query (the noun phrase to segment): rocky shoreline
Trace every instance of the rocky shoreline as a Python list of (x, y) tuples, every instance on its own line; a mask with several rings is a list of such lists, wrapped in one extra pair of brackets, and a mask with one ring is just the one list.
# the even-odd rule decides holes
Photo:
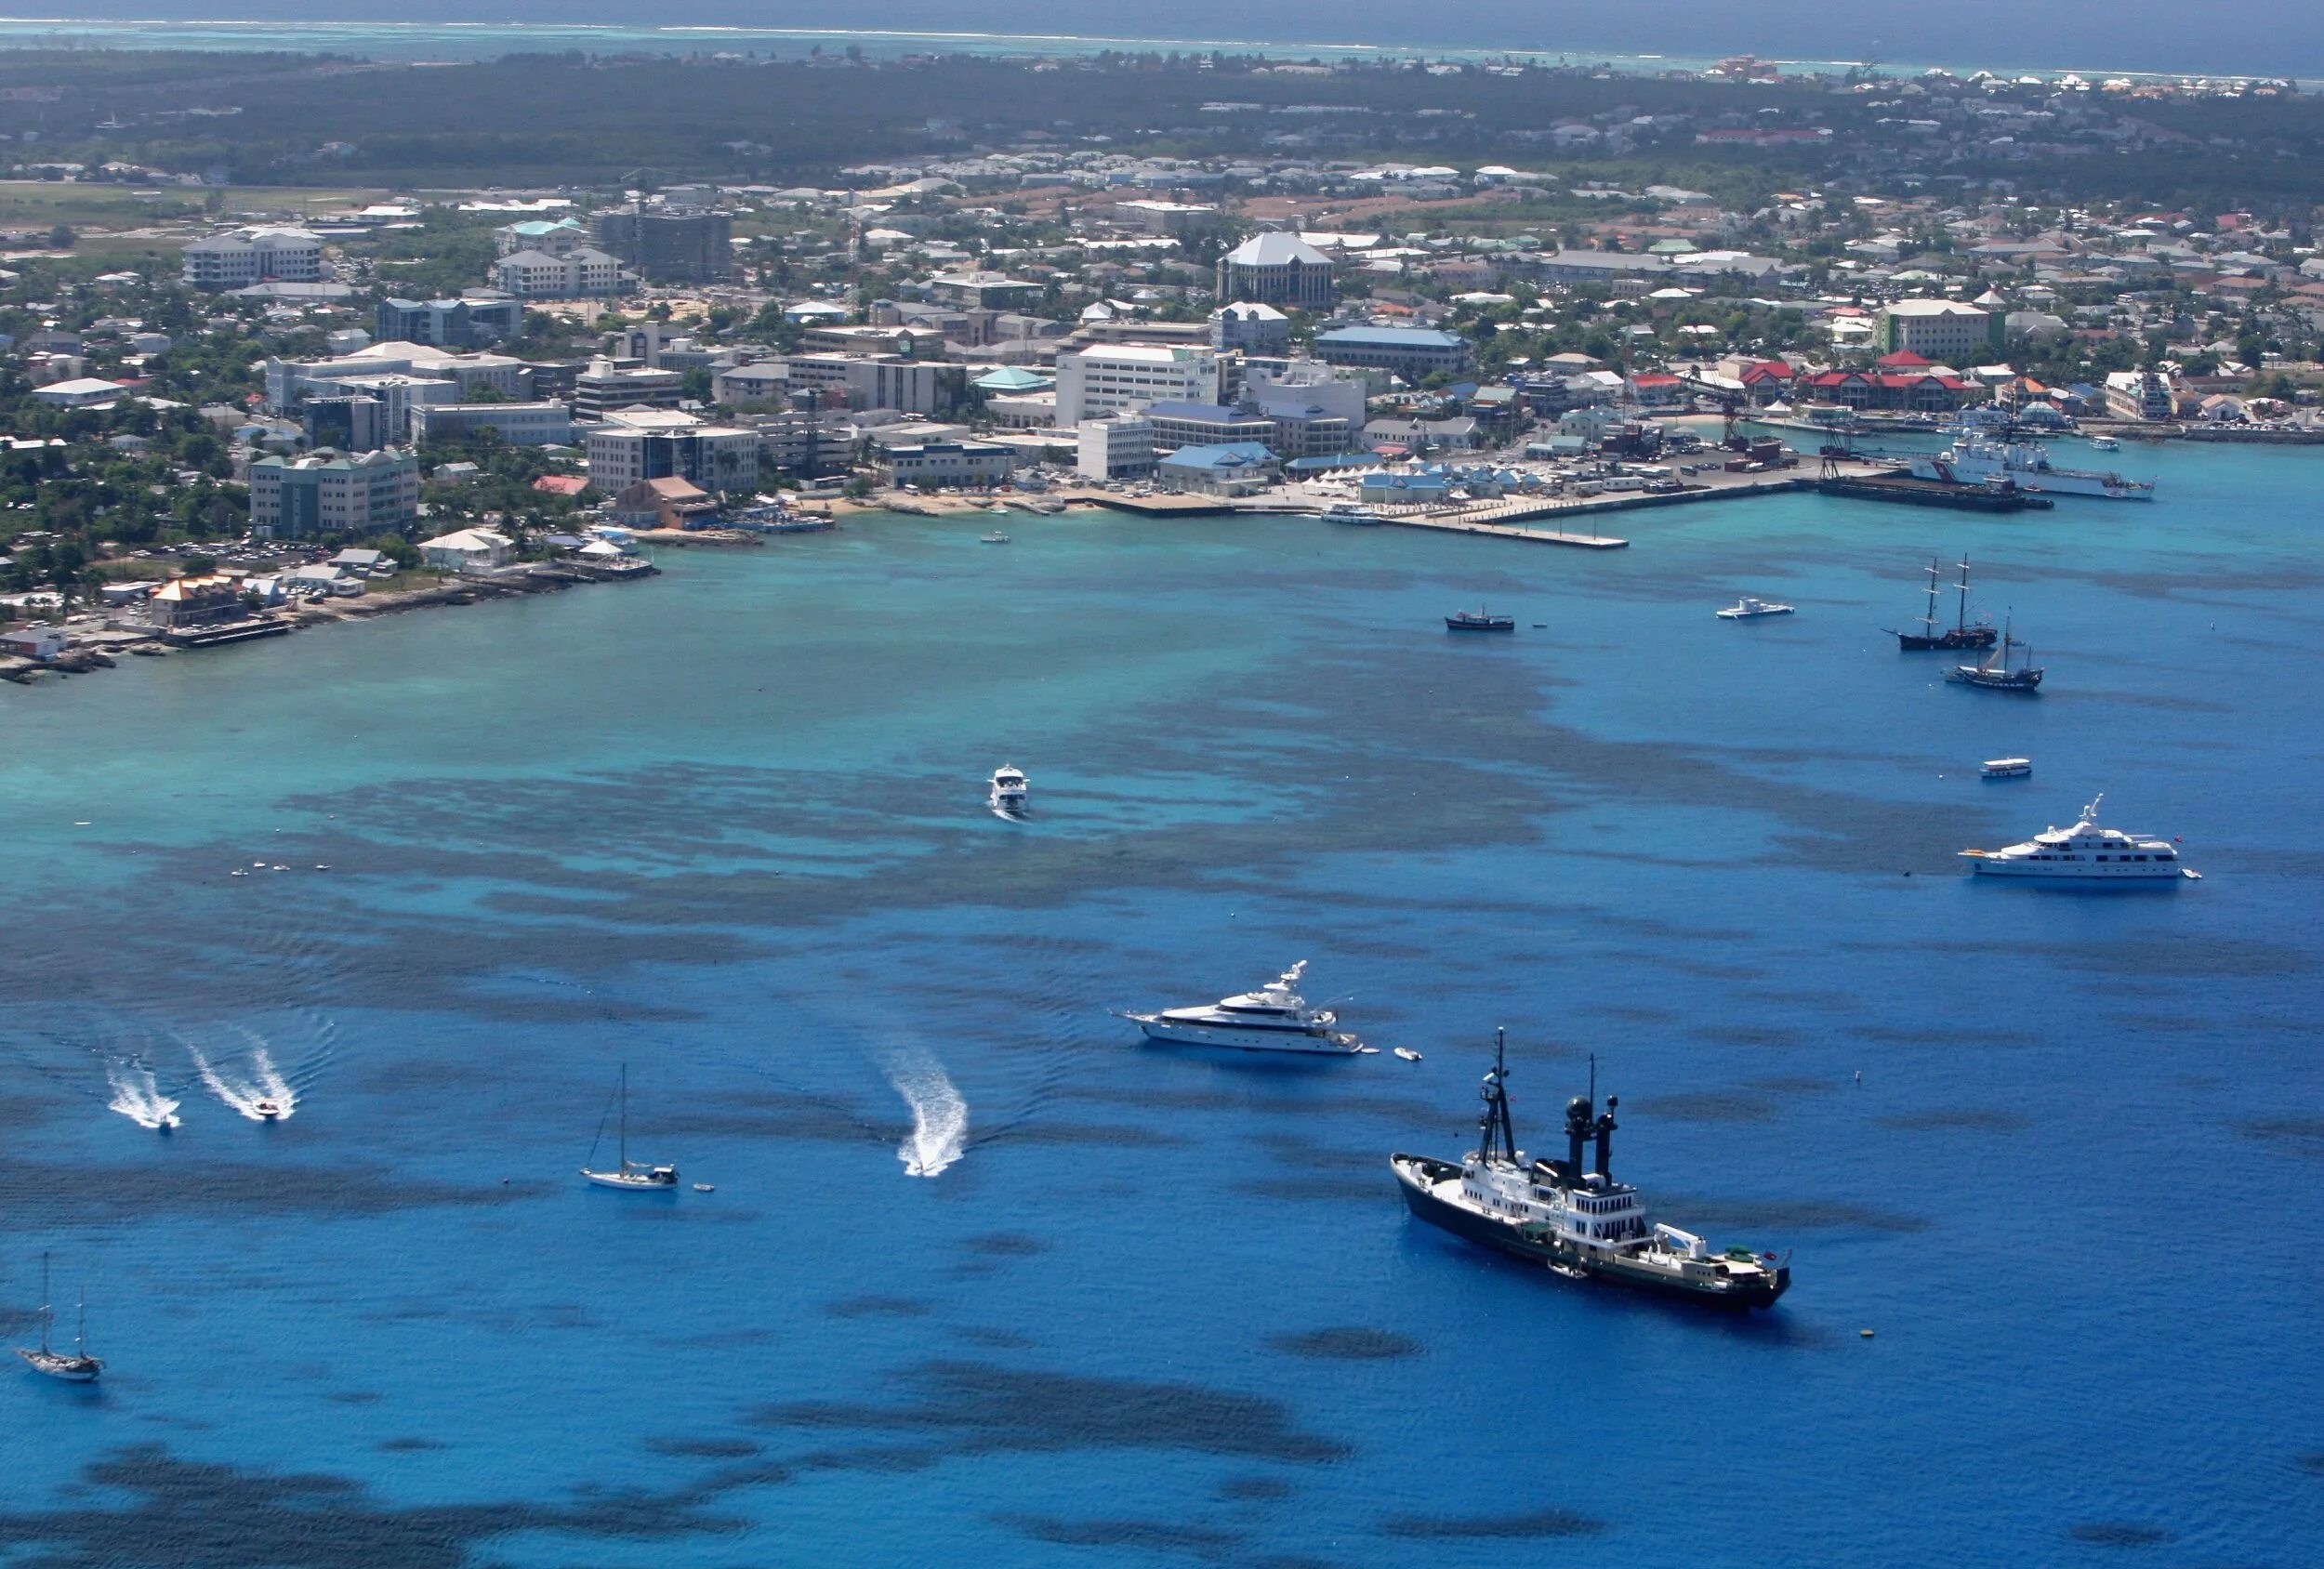
[(0, 679), (24, 685), (116, 667), (120, 656), (165, 657), (349, 621), (360, 621), (426, 608), (468, 606), (483, 600), (560, 591), (580, 585), (655, 575), (657, 570), (646, 563), (614, 574), (559, 563), (540, 563), (488, 576), (465, 577), (417, 589), (343, 600), (324, 600), (259, 613), (248, 621), (172, 634), (156, 629), (109, 626), (77, 634), (73, 646), (43, 662), (24, 657), (0, 657)]

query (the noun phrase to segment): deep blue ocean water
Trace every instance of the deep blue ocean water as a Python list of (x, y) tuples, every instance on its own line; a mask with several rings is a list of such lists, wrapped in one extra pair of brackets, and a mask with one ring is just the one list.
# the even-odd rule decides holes
[[(1018, 520), (997, 550), (974, 521), (874, 520), (742, 553), (678, 552), (651, 583), (399, 617), (0, 693), (10, 930), (0, 1003), (0, 1307), (21, 1342), (50, 1249), (63, 1303), (85, 1283), (106, 1381), (85, 1391), (0, 1370), (0, 1562), (15, 1565), (1327, 1565), (1905, 1563), (2295, 1565), (2324, 1526), (2324, 1423), (2315, 1405), (2324, 1134), (2315, 913), (2324, 868), (2317, 453), (2125, 448), (2164, 499), (2000, 520), (1790, 496), (1624, 515), (1633, 548), (1607, 555), (1294, 521)], [(1494, 1025), (1510, 1028), (1518, 1133), (1538, 1149), (1591, 1071), (1623, 1101), (1615, 1159), (1672, 1220), (1794, 1256), (1794, 1292), (1748, 1323), (1699, 1316), (1501, 1263), (1408, 1220), (1384, 1165), (1390, 1150), (1460, 1153)], [(1106, 1009), (1209, 1000), (1302, 957), (1352, 1027), (1426, 1056), (1289, 1063), (1145, 1048)], [(2101, 789), (2111, 822), (2180, 836), (2206, 879), (2171, 891), (2079, 893), (1972, 883), (1951, 854), (2064, 821)], [(2032, 701), (1952, 689), (1879, 632), (1916, 612), (1919, 564), (1965, 549), (2052, 674)], [(576, 1180), (625, 1061), (633, 1148), (717, 1189), (639, 1199)], [(1012, 825), (983, 811), (981, 776), (1006, 758), (1032, 773), (1036, 817)], [(108, 1107), (144, 1071), (183, 1108), (166, 1140)], [(1514, 639), (1448, 640), (1437, 617), (1481, 596), (1520, 617)], [(1709, 613), (1744, 590), (1797, 602), (1789, 620), (1731, 626)], [(236, 1112), (273, 1074), (297, 1101), (274, 1127)], [(1978, 758), (2031, 755), (2032, 781), (1982, 784)]]

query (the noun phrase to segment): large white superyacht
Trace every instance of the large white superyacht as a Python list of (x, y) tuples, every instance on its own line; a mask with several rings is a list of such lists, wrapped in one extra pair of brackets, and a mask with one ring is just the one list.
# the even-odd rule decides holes
[(2072, 825), (2063, 828), (2053, 825), (2028, 840), (1992, 850), (1971, 849), (1960, 851), (1975, 874), (2035, 878), (2120, 881), (2198, 879), (2200, 874), (2183, 865), (2176, 842), (2100, 826), (2095, 822), (2103, 796), (2090, 803)]
[(1297, 990), (1307, 963), (1302, 959), (1258, 991), (1230, 996), (1211, 1005), (1119, 1015), (1139, 1024), (1148, 1039), (1170, 1043), (1227, 1048), (1245, 1050), (1342, 1055), (1355, 1054), (1365, 1049), (1356, 1035), (1337, 1029), (1337, 1017), (1327, 1009), (1309, 1005)]

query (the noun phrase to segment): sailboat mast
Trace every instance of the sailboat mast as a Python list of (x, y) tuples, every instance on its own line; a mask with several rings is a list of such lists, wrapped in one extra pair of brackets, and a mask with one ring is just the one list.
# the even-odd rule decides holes
[(86, 1355), (86, 1290), (84, 1286), (78, 1294), (77, 1302), (75, 1350), (76, 1356)]
[(1942, 569), (1937, 559), (1933, 558), (1931, 568), (1927, 569), (1928, 578), (1927, 590), (1928, 601), (1922, 621), (1926, 633), (1934, 638), (1937, 619), (1936, 604)]
[(42, 1323), (41, 1350), (45, 1356), (51, 1351), (51, 1326), (53, 1320), (50, 1284), (50, 1255), (45, 1251), (43, 1255)]
[(1957, 629), (1966, 631), (1966, 594), (1968, 580), (1969, 564), (1965, 552), (1960, 563), (1959, 603), (1957, 614)]
[(626, 1171), (628, 1166), (626, 1146), (627, 1107), (627, 1071), (626, 1062), (621, 1065), (619, 1079), (619, 1099), (620, 1106), (617, 1151), (620, 1168)]

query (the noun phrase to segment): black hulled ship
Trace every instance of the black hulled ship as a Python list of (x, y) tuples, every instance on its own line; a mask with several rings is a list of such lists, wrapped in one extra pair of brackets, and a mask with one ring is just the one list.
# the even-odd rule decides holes
[[(1789, 1286), (1789, 1264), (1743, 1248), (1712, 1249), (1701, 1237), (1650, 1220), (1637, 1189), (1611, 1178), (1610, 1153), (1618, 1098), (1609, 1095), (1603, 1114), (1595, 1110), (1593, 1094), (1568, 1101), (1565, 1128), (1569, 1147), (1565, 1158), (1530, 1160), (1515, 1144), (1506, 1089), (1505, 1032), (1497, 1032), (1495, 1064), (1484, 1078), (1480, 1147), (1459, 1163), (1396, 1153), (1390, 1161), (1412, 1214), (1467, 1240), (1573, 1278), (1606, 1280), (1670, 1297), (1746, 1311), (1771, 1306)], [(1594, 1167), (1585, 1168), (1586, 1151), (1595, 1141)]]
[(1892, 629), (1902, 652), (1979, 650), (1993, 648), (2000, 635), (1987, 619), (1972, 625), (1966, 617), (1969, 563), (1965, 556), (1957, 564), (1959, 572), (1956, 623), (1950, 627), (1940, 628), (1936, 602), (1941, 588), (1942, 568), (1934, 560), (1928, 568), (1927, 604), (1917, 633)]

